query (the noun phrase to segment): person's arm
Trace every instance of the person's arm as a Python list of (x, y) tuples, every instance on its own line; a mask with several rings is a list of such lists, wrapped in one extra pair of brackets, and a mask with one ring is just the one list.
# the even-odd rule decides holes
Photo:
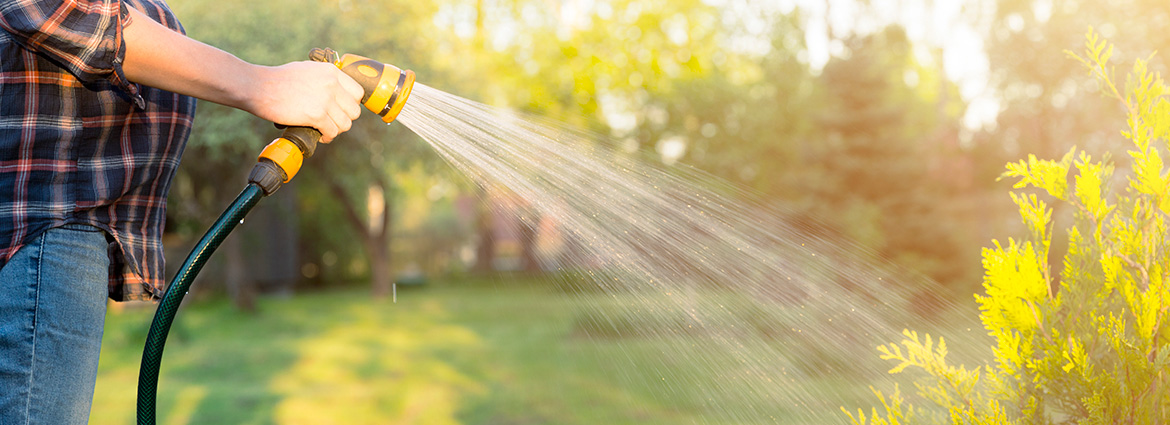
[(250, 64), (228, 53), (175, 32), (156, 22), (143, 13), (130, 7), (130, 21), (122, 28), (125, 45), (125, 56), (122, 67), (127, 80), (137, 83), (191, 96), (244, 110), (264, 119), (285, 125), (310, 126), (320, 130), (326, 143), (350, 128), (351, 122), (360, 115), (361, 109), (359, 105), (363, 92), (360, 85), (331, 64), (305, 61), (270, 67)]
[(57, 63), (83, 83), (107, 82), (124, 91), (137, 103), (142, 101), (129, 81), (188, 95), (242, 109), (267, 120), (287, 125), (311, 126), (321, 130), (326, 143), (348, 127), (360, 112), (361, 87), (330, 64), (297, 62), (275, 67), (256, 66), (240, 60), (231, 55), (170, 30), (127, 4), (117, 0), (2, 0), (0, 4), (0, 28), (22, 46)]

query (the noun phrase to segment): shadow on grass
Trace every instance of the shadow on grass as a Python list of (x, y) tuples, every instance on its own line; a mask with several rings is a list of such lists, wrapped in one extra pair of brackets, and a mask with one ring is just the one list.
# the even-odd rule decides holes
[[(262, 300), (260, 315), (250, 316), (235, 311), (225, 302), (202, 302), (183, 309), (177, 317), (163, 359), (158, 398), (158, 423), (163, 424), (238, 424), (423, 423), (456, 423), (453, 415), (464, 392), (479, 389), (479, 382), (437, 357), (434, 352), (458, 350), (478, 344), (477, 336), (465, 329), (444, 323), (448, 315), (440, 303), (428, 300), (416, 305), (396, 305), (355, 293), (328, 293), (290, 298)], [(111, 314), (107, 326), (91, 424), (133, 424), (138, 364), (152, 309)]]
[[(168, 339), (161, 367), (157, 401), (157, 416), (159, 424), (200, 424), (204, 423), (271, 424), (274, 409), (281, 398), (264, 384), (286, 369), (298, 358), (294, 345), (297, 340), (321, 331), (324, 324), (308, 320), (308, 315), (289, 315), (276, 308), (257, 316), (249, 316), (235, 311), (225, 301), (192, 303), (179, 311)], [(135, 421), (137, 379), (143, 344), (154, 310), (153, 306), (139, 306), (127, 311), (110, 313), (107, 322), (91, 424), (127, 424)]]
[[(522, 280), (490, 280), (450, 281), (399, 293), (398, 303), (372, 299), (363, 291), (329, 292), (261, 300), (259, 316), (243, 315), (222, 301), (196, 303), (179, 313), (164, 357), (159, 398), (159, 424), (544, 424), (605, 424), (744, 423), (708, 420), (709, 384), (721, 382), (740, 366), (734, 362), (690, 364), (694, 357), (681, 355), (703, 340), (701, 333), (660, 336), (623, 333), (620, 339), (582, 331), (583, 315), (614, 314), (616, 305), (638, 301), (602, 293), (567, 294), (554, 284)], [(142, 344), (153, 309), (110, 314), (91, 425), (134, 423), (135, 389)], [(725, 410), (755, 409), (764, 401), (745, 392), (714, 400)], [(842, 391), (858, 384), (824, 379), (799, 385), (828, 385), (831, 391)], [(770, 418), (753, 418), (752, 422), (768, 423)], [(774, 406), (766, 411), (783, 413), (783, 408)]]
[(265, 384), (287, 370), (298, 358), (296, 347), (297, 341), (324, 331), (326, 323), (303, 314), (288, 314), (281, 306), (263, 305), (260, 315), (247, 315), (234, 310), (226, 303), (219, 302), (209, 305), (195, 305), (180, 314), (176, 321), (183, 324), (167, 348), (168, 358), (164, 358), (160, 389), (159, 416), (161, 423), (213, 424), (272, 424), (275, 410), (282, 398)]

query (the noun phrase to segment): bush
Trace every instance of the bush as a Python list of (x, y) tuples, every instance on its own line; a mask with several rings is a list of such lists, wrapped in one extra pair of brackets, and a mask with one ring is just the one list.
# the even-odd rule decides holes
[(994, 364), (971, 370), (946, 364), (946, 342), (906, 330), (903, 342), (878, 348), (882, 358), (898, 363), (890, 373), (917, 368), (927, 373), (916, 385), (918, 395), (932, 404), (933, 408), (916, 408), (906, 403), (896, 387), (890, 398), (875, 390), (885, 411), (847, 413), (855, 424), (888, 424), (921, 421), (990, 424), (1019, 423), (1170, 424), (1170, 329), (1166, 325), (1170, 302), (1170, 253), (1167, 249), (1170, 220), (1170, 178), (1162, 157), (1170, 132), (1170, 106), (1165, 97), (1167, 89), (1159, 75), (1149, 71), (1146, 60), (1137, 60), (1126, 81), (1124, 93), (1117, 88), (1109, 61), (1113, 48), (1089, 29), (1084, 57), (1068, 54), (1086, 65), (1107, 93), (1122, 103), (1127, 111), (1129, 128), (1121, 133), (1131, 145), (1131, 168), (1124, 191), (1112, 189), (1114, 165), (1107, 155), (1101, 161), (1074, 147), (1058, 161), (1034, 158), (1008, 164), (1002, 178), (1017, 178), (1016, 189), (1030, 188), (1074, 210), (1074, 224), (1067, 229), (1068, 250), (1061, 271), (1054, 274), (1049, 265), (1052, 209), (1035, 193), (1012, 192), (1029, 235), (983, 249), (985, 295), (976, 295), (982, 322), (994, 340)]

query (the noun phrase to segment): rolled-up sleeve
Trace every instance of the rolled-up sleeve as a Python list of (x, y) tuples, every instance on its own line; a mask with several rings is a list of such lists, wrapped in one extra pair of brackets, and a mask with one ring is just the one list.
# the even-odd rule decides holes
[(122, 68), (125, 51), (122, 30), (129, 22), (128, 6), (118, 0), (5, 0), (0, 3), (0, 28), (10, 33), (15, 41), (30, 50), (48, 58), (68, 71), (84, 84), (106, 80), (136, 99), (138, 90), (125, 79)]

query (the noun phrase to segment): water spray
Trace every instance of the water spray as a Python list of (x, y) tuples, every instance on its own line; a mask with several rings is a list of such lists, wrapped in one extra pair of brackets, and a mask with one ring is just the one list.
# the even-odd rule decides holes
[[(139, 376), (137, 420), (139, 425), (155, 424), (157, 383), (162, 354), (167, 336), (175, 315), (192, 282), (211, 255), (254, 206), (264, 197), (272, 194), (296, 175), (305, 159), (312, 156), (321, 137), (319, 130), (308, 127), (286, 127), (281, 136), (264, 148), (249, 176), (249, 183), (195, 246), (169, 285), (160, 302), (149, 331), (143, 353)], [(361, 103), (388, 124), (395, 120), (409, 97), (415, 81), (414, 72), (353, 54), (340, 55), (331, 49), (313, 49), (310, 53), (310, 60), (332, 63), (360, 84), (364, 92)]]

